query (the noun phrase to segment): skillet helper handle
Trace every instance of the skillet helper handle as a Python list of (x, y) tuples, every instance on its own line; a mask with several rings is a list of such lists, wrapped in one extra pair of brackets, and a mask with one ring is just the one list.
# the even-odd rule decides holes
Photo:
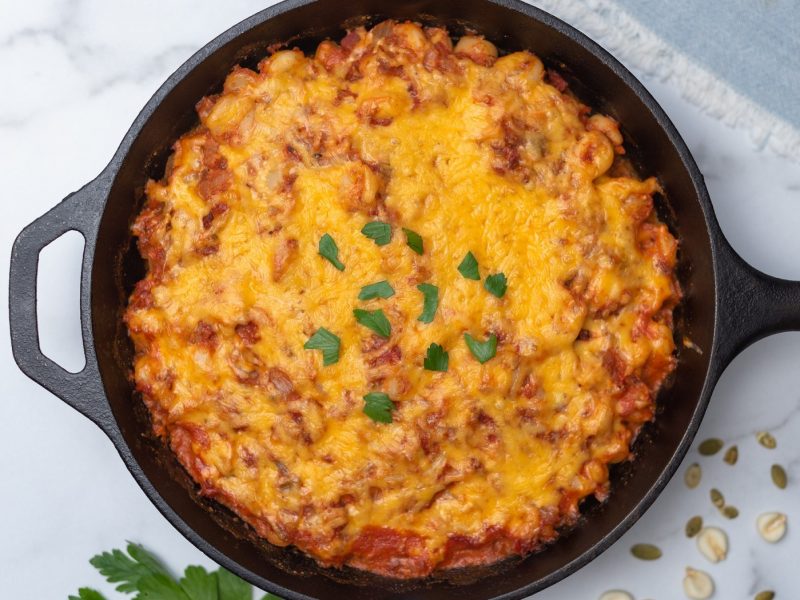
[(733, 358), (750, 345), (763, 338), (776, 333), (791, 331), (800, 331), (800, 282), (777, 278), (766, 274), (754, 268), (738, 255), (722, 234), (716, 246), (721, 268), (718, 304), (718, 325), (720, 333), (720, 353), (723, 365), (727, 365)]
[[(67, 197), (60, 203), (23, 229), (14, 242), (11, 254), (9, 281), (9, 302), (11, 345), (15, 360), (25, 374), (103, 428), (110, 422), (110, 409), (103, 397), (91, 335), (91, 323), (88, 317), (91, 256), (94, 251), (101, 206), (105, 198), (105, 187), (100, 176), (93, 181)], [(41, 352), (39, 340), (37, 312), (37, 276), (40, 251), (64, 233), (74, 230), (80, 232), (85, 239), (81, 278), (81, 327), (86, 364), (82, 371), (75, 373), (68, 372)]]

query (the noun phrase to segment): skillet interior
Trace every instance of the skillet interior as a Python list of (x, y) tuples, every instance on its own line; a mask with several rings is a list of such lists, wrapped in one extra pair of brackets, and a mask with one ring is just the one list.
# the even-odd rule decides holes
[[(693, 164), (680, 139), (672, 138), (670, 124), (646, 92), (637, 92), (634, 80), (609, 59), (596, 55), (572, 38), (578, 36), (566, 26), (536, 10), (516, 3), (467, 0), (457, 3), (422, 0), (392, 4), (376, 0), (319, 0), (287, 10), (285, 4), (258, 14), (228, 33), (194, 57), (198, 64), (165, 95), (160, 103), (151, 102), (125, 141), (100, 226), (92, 273), (91, 314), (99, 370), (120, 434), (115, 442), (130, 448), (129, 469), (146, 478), (145, 491), (181, 531), (212, 556), (233, 570), (265, 588), (267, 580), (300, 594), (318, 598), (385, 598), (397, 592), (414, 590), (413, 598), (444, 598), (453, 593), (453, 584), (470, 597), (523, 596), (556, 582), (601, 552), (645, 511), (678, 463), (671, 459), (709, 400), (706, 379), (713, 340), (715, 291), (706, 199), (691, 177)], [(422, 581), (398, 583), (355, 571), (324, 569), (297, 551), (276, 548), (255, 537), (248, 527), (227, 509), (198, 495), (194, 485), (170, 451), (150, 433), (149, 418), (129, 379), (133, 353), (121, 316), (133, 284), (144, 275), (144, 267), (129, 233), (129, 226), (141, 206), (145, 180), (162, 176), (173, 141), (197, 122), (193, 107), (202, 96), (218, 91), (228, 71), (238, 63), (253, 68), (271, 43), (287, 41), (309, 53), (324, 38), (341, 39), (347, 25), (372, 24), (389, 17), (446, 26), (455, 37), (471, 29), (484, 35), (504, 51), (528, 49), (539, 55), (548, 67), (558, 68), (582, 102), (621, 121), (629, 156), (642, 175), (657, 175), (666, 192), (657, 209), (680, 240), (679, 276), (686, 297), (678, 312), (679, 335), (686, 335), (705, 352), (681, 351), (676, 377), (660, 392), (657, 422), (647, 427), (634, 445), (638, 459), (612, 469), (612, 497), (607, 505), (585, 502), (583, 523), (544, 551), (521, 561), (447, 574)], [(287, 597), (301, 597), (275, 589)]]

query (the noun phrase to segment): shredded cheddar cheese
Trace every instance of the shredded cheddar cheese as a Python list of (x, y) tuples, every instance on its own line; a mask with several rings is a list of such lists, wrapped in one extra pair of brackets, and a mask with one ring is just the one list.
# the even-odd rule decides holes
[[(674, 276), (676, 241), (651, 210), (656, 179), (641, 180), (618, 168), (623, 141), (613, 119), (593, 114), (563, 89), (563, 79), (547, 75), (538, 57), (524, 51), (501, 57), (487, 40), (465, 36), (454, 49), (445, 30), (386, 22), (370, 31), (355, 29), (338, 44), (324, 41), (313, 58), (294, 50), (277, 52), (260, 63), (258, 72), (237, 68), (228, 76), (222, 93), (199, 102), (200, 126), (178, 139), (165, 179), (147, 184), (147, 201), (133, 228), (149, 270), (132, 295), (126, 317), (137, 351), (134, 376), (155, 424), (204, 493), (228, 505), (273, 544), (297, 546), (326, 565), (347, 564), (397, 578), (424, 576), (436, 569), (490, 562), (535, 550), (576, 519), (582, 497), (608, 495), (608, 464), (627, 459), (635, 432), (654, 415), (654, 395), (674, 366), (671, 311), (681, 295)], [(303, 346), (320, 327), (340, 338), (339, 360), (324, 367), (322, 353)], [(365, 394), (386, 393), (394, 406), (389, 424), (372, 420), (363, 410)], [(353, 309), (382, 310), (392, 327), (388, 340), (356, 322)], [(426, 350), (435, 342), (450, 356), (444, 373), (423, 369)], [(436, 285), (439, 298), (431, 322), (419, 320), (425, 298), (417, 285)], [(373, 220), (390, 224), (391, 241), (381, 246), (361, 232)], [(343, 271), (320, 255), (318, 243), (326, 233), (335, 241)], [(468, 251), (477, 259), (480, 281), (464, 278), (457, 268)], [(362, 287), (386, 280), (395, 293), (358, 300)], [(484, 364), (471, 353), (464, 336), (478, 343), (495, 337), (496, 352), (481, 348)], [(503, 273), (505, 293), (486, 291), (486, 276)], [(408, 246), (404, 227), (422, 236), (422, 254)]]

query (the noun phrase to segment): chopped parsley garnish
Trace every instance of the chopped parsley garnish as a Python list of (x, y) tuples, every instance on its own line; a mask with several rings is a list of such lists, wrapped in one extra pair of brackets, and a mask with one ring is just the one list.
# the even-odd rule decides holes
[(387, 244), (391, 241), (391, 228), (389, 224), (381, 221), (374, 221), (364, 225), (361, 231), (366, 237), (373, 240), (379, 247)]
[(427, 370), (445, 372), (447, 371), (449, 362), (449, 355), (439, 344), (433, 343), (427, 348), (427, 354), (424, 360), (424, 368)]
[(327, 366), (338, 362), (340, 349), (340, 338), (321, 326), (304, 345), (304, 349), (311, 350), (321, 350), (323, 358), (323, 365)]
[(320, 238), (319, 245), (319, 254), (328, 261), (336, 268), (341, 271), (345, 270), (345, 266), (338, 258), (338, 248), (332, 237), (326, 233)]
[(367, 300), (377, 298), (388, 298), (394, 295), (395, 291), (388, 282), (384, 280), (379, 282), (362, 287), (358, 297), (359, 300)]
[(473, 356), (482, 364), (494, 357), (496, 353), (497, 342), (497, 338), (495, 334), (491, 334), (485, 342), (480, 342), (467, 333), (465, 333), (464, 338), (467, 345)]
[(391, 331), (391, 327), (390, 323), (381, 309), (371, 311), (360, 309), (354, 309), (353, 313), (358, 323), (372, 330), (384, 338), (389, 338)]
[(484, 284), (485, 289), (498, 298), (502, 298), (507, 289), (507, 282), (506, 277), (503, 272), (486, 277)]
[(402, 228), (406, 236), (406, 243), (413, 251), (419, 255), (423, 255), (423, 241), (421, 236), (417, 233), (412, 230), (406, 228)]
[(464, 278), (474, 280), (480, 280), (477, 260), (470, 250), (459, 265), (458, 270)]
[(372, 392), (367, 394), (363, 397), (365, 402), (363, 412), (374, 421), (384, 423), (393, 423), (392, 412), (396, 407), (388, 395), (382, 392)]
[(423, 294), (424, 300), (422, 313), (418, 318), (418, 320), (424, 323), (429, 323), (433, 321), (435, 313), (437, 309), (439, 300), (438, 295), (438, 287), (429, 283), (424, 283), (417, 285), (417, 289)]

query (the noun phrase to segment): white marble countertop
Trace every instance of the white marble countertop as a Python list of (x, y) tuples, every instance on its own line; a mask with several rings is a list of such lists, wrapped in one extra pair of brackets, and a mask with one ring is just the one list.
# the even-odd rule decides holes
[[(267, 4), (251, 0), (208, 3), (156, 0), (33, 0), (22, 2), (1, 1), (0, 15), (0, 79), (5, 83), (0, 103), (0, 179), (6, 213), (0, 224), (2, 263), (7, 264), (11, 241), (22, 227), (102, 170), (138, 111), (171, 71), (212, 37)], [(689, 491), (677, 476), (656, 503), (621, 541), (583, 570), (539, 595), (537, 599), (595, 599), (607, 588), (626, 588), (639, 599), (683, 599), (680, 581), (687, 564), (709, 571), (717, 583), (716, 599), (746, 599), (762, 588), (776, 589), (780, 600), (800, 598), (800, 580), (791, 557), (800, 556), (800, 535), (791, 529), (800, 525), (800, 334), (783, 334), (760, 342), (738, 357), (722, 376), (698, 437), (717, 436), (740, 446), (739, 464), (730, 468), (719, 456), (703, 459), (704, 478), (700, 488)], [(28, 599), (64, 598), (82, 585), (91, 585), (119, 598), (86, 561), (92, 554), (137, 540), (158, 553), (174, 568), (211, 563), (164, 520), (133, 481), (109, 441), (92, 423), (22, 375), (11, 358), (6, 319), (1, 319), (0, 470), (3, 492), (0, 498), (0, 583), (5, 598)], [(800, 279), (800, 165), (754, 149), (744, 133), (731, 131), (681, 99), (666, 81), (643, 79), (682, 132), (705, 174), (722, 227), (736, 249), (752, 264), (774, 275)], [(77, 289), (81, 244), (76, 233), (43, 255), (40, 328), (45, 349), (65, 366), (80, 367)], [(728, 560), (711, 566), (682, 534), (685, 521), (695, 513), (727, 529), (732, 542)], [(791, 531), (779, 545), (769, 545), (758, 539), (754, 524), (757, 513), (774, 509), (788, 513)], [(717, 486), (742, 513), (734, 522), (722, 519), (708, 501), (708, 489)], [(658, 561), (642, 564), (627, 552), (638, 541), (661, 545), (665, 555)], [(781, 492), (770, 483), (769, 468), (774, 461), (786, 465), (791, 484)], [(754, 432), (765, 428), (775, 432), (779, 446), (770, 452), (756, 444)], [(694, 448), (685, 463), (700, 459)], [(4, 289), (8, 270), (0, 269)]]

